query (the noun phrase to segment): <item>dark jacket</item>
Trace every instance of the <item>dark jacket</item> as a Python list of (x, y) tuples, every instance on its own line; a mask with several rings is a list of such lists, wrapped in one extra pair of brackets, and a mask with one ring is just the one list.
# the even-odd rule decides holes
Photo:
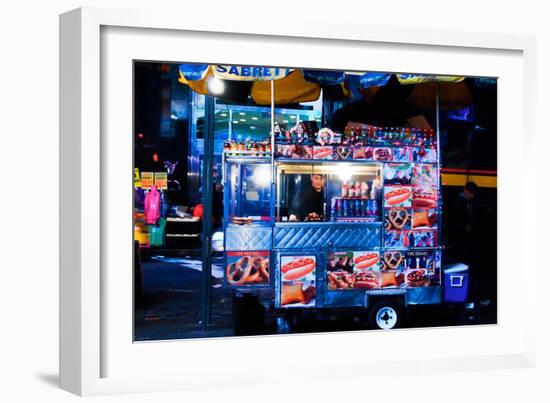
[(308, 186), (297, 193), (292, 202), (290, 213), (295, 215), (299, 221), (303, 221), (307, 216), (309, 214), (314, 212), (320, 215), (324, 215), (324, 194), (322, 190), (318, 192), (312, 186)]

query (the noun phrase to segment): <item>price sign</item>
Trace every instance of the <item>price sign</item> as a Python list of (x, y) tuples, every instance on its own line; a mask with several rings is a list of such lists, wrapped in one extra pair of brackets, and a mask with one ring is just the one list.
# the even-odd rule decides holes
[(154, 174), (154, 178), (155, 186), (160, 190), (167, 190), (168, 186), (167, 185), (167, 173), (165, 172), (155, 172)]
[(140, 173), (138, 168), (134, 168), (134, 186), (136, 189), (141, 187)]
[(141, 184), (142, 188), (146, 190), (150, 189), (153, 185), (154, 183), (153, 172), (142, 172), (141, 175)]

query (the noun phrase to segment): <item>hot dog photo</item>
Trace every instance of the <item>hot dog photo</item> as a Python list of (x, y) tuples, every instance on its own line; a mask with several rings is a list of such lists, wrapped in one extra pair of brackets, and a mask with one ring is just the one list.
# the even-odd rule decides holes
[(296, 306), (294, 307), (315, 306), (315, 297), (316, 291), (315, 282), (316, 256), (283, 256), (280, 258), (281, 284), (281, 305), (288, 307)]
[(380, 253), (377, 251), (361, 251), (353, 253), (355, 266), (354, 271), (354, 289), (370, 289), (379, 288), (380, 282), (379, 266), (380, 260)]
[(420, 187), (418, 186), (413, 189), (412, 194), (412, 207), (415, 209), (433, 209), (437, 208), (438, 196), (437, 191), (435, 188), (428, 186)]
[(412, 198), (413, 188), (410, 186), (389, 185), (384, 187), (384, 208), (403, 207), (412, 207)]
[(333, 158), (333, 147), (331, 146), (314, 146), (313, 149), (313, 159), (317, 159), (317, 160), (321, 159), (326, 160), (332, 160)]

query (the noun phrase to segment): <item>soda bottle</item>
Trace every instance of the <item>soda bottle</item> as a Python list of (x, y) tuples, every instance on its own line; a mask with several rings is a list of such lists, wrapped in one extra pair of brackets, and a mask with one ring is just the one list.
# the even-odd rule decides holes
[(349, 193), (349, 187), (347, 182), (345, 180), (342, 184), (341, 191), (341, 197), (343, 198), (347, 198)]

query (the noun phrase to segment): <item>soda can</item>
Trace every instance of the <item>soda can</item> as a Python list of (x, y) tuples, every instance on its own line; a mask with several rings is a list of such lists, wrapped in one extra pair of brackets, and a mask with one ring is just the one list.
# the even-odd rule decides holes
[(357, 199), (356, 201), (355, 199), (355, 216), (360, 216), (362, 215), (361, 210), (361, 200)]
[(336, 217), (340, 216), (342, 213), (342, 200), (340, 199), (337, 200), (336, 211)]
[(361, 214), (362, 216), (367, 217), (369, 215), (368, 212), (368, 199), (364, 199), (363, 201), (362, 199), (362, 203)]
[(348, 204), (349, 204), (347, 199), (344, 199), (342, 203), (343, 203), (342, 215), (345, 217), (347, 217), (349, 213), (349, 209)]
[(331, 201), (331, 219), (334, 220), (336, 216), (337, 200), (338, 199), (334, 198)]
[(371, 215), (375, 217), (379, 216), (378, 215), (378, 202), (376, 199), (372, 199), (371, 202)]
[(355, 215), (355, 205), (354, 200), (349, 200), (349, 208), (348, 215), (351, 217)]

